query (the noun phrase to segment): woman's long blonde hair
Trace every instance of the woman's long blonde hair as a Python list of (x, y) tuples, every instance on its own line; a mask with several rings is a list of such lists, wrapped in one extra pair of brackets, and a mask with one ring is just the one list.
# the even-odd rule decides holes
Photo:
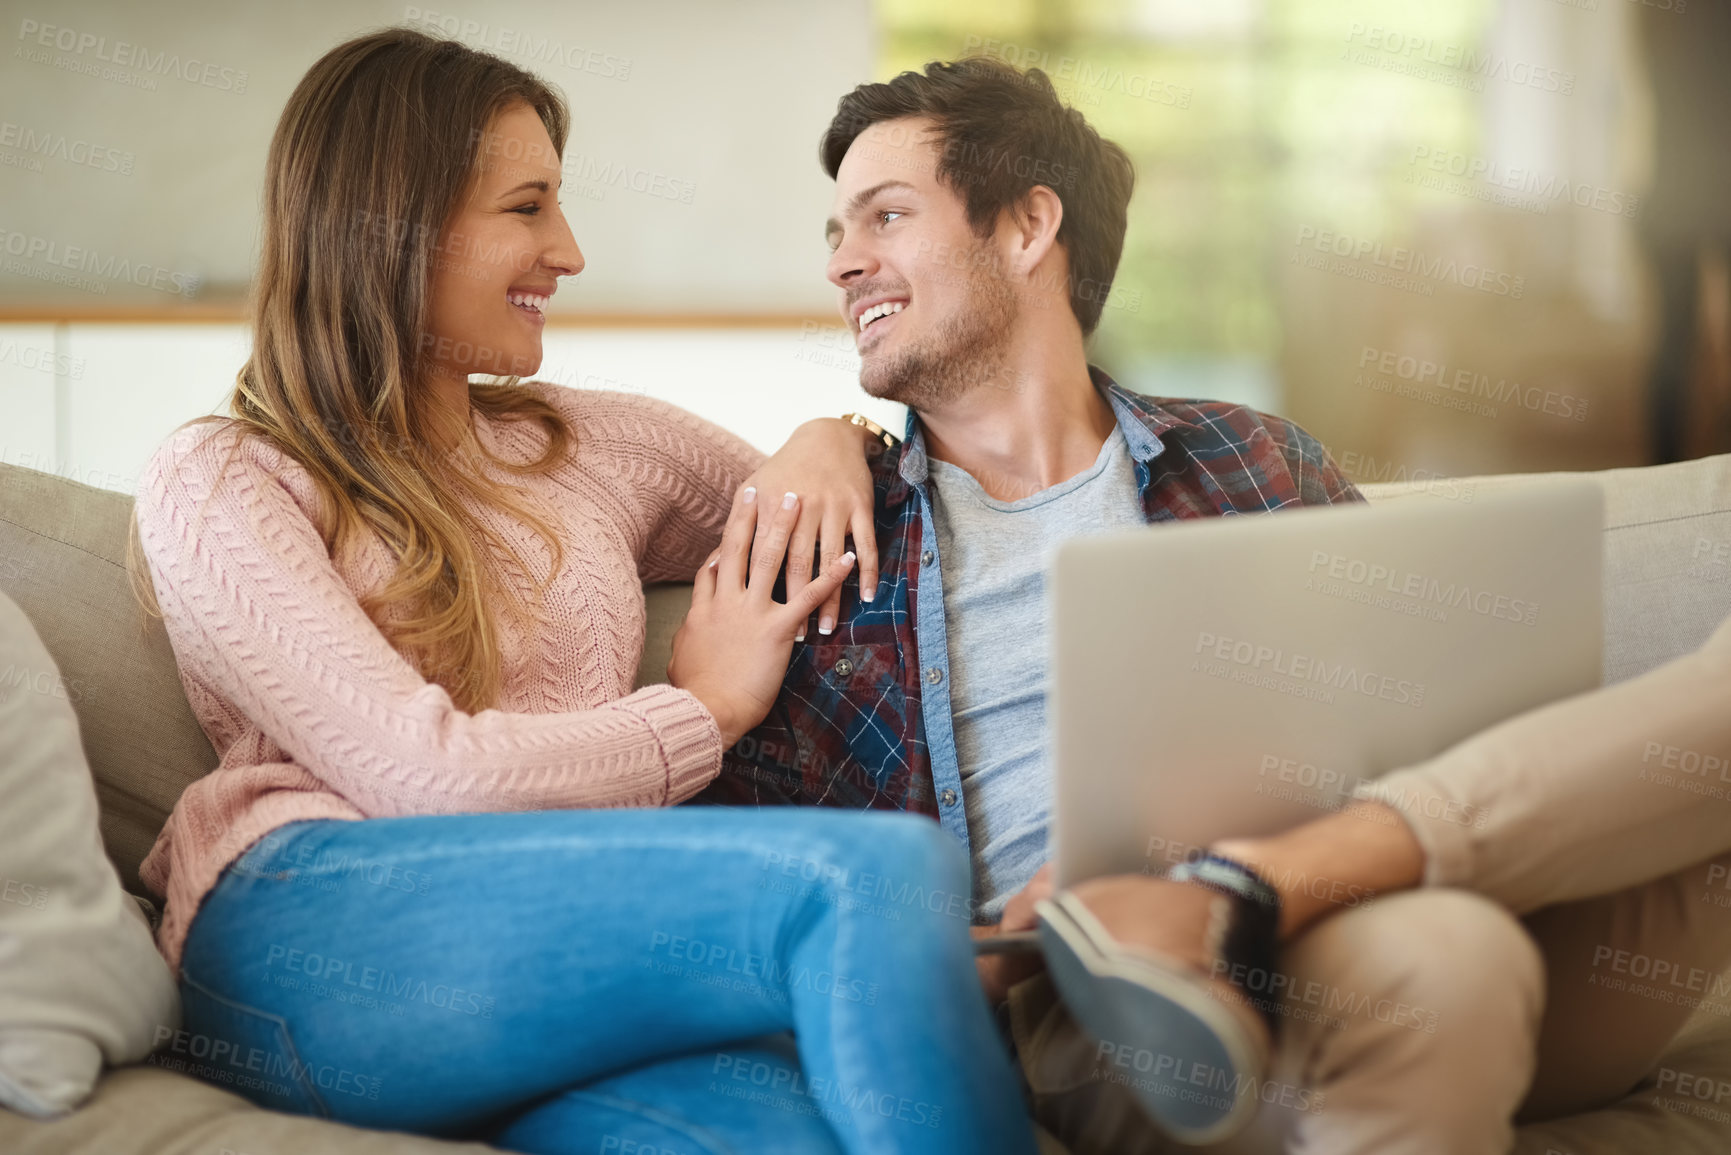
[[(381, 537), (398, 563), (392, 578), (360, 604), (390, 642), (467, 712), (496, 704), (503, 674), (495, 609), (528, 609), (499, 579), (504, 570), (532, 572), (521, 556), (467, 511), (483, 506), (508, 510), (532, 526), (548, 543), (552, 565), (536, 582), (541, 593), (563, 562), (558, 535), (520, 501), (521, 490), (489, 479), (477, 467), (483, 458), (519, 476), (550, 472), (574, 449), (575, 435), (555, 407), (515, 383), (468, 386), (471, 405), (484, 419), (537, 422), (548, 436), (544, 453), (529, 463), (504, 462), (464, 428), (457, 451), (439, 448), (430, 391), (429, 289), (443, 229), (477, 178), (484, 135), (497, 114), (520, 103), (534, 108), (562, 156), (569, 118), (562, 98), (534, 75), (494, 56), (407, 29), (390, 29), (348, 41), (321, 57), (295, 89), (276, 128), (267, 161), (261, 255), (251, 308), (253, 347), (228, 404), (233, 420), (306, 467), (321, 494), (323, 543), (334, 558)], [(148, 610), (159, 613), (133, 521), (132, 582)]]

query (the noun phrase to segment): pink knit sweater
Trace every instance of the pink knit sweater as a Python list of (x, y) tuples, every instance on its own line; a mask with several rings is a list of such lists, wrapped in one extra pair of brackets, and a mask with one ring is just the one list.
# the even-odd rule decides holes
[[(520, 479), (538, 513), (561, 532), (565, 563), (545, 597), (536, 629), (499, 624), (504, 678), (498, 708), (467, 715), (393, 648), (360, 608), (357, 595), (382, 585), (393, 567), (382, 541), (334, 565), (317, 529), (318, 505), (310, 476), (295, 461), (250, 437), (224, 470), (238, 428), (230, 422), (181, 429), (158, 450), (141, 478), (136, 509), (141, 538), (189, 702), (221, 758), (218, 768), (186, 789), (140, 871), (145, 882), (167, 901), (158, 944), (176, 974), (190, 922), (225, 866), (270, 830), (298, 820), (587, 807), (672, 805), (696, 793), (718, 773), (722, 749), (714, 719), (689, 693), (662, 684), (631, 691), (646, 629), (642, 582), (688, 580), (718, 541), (734, 491), (764, 458), (741, 439), (671, 405), (631, 395), (577, 391), (537, 383), (526, 385), (560, 406), (577, 436), (570, 461), (549, 475)], [(477, 436), (507, 460), (531, 460), (545, 440), (534, 424), (477, 420)], [(548, 553), (530, 526), (490, 511), (485, 521), (544, 573)], [(528, 595), (530, 578), (512, 577)]]

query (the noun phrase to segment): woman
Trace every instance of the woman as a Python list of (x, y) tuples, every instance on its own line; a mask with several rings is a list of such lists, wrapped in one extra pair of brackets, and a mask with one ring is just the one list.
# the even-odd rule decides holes
[[(160, 449), (140, 484), (138, 542), (193, 705), (223, 759), (184, 795), (141, 872), (168, 903), (159, 942), (181, 981), (192, 1052), (259, 1103), (368, 1126), (485, 1139), (525, 1152), (649, 1148), (844, 1151), (1031, 1151), (1016, 1086), (975, 980), (965, 927), (915, 908), (867, 912), (846, 901), (845, 879), (870, 869), (965, 893), (965, 863), (934, 825), (898, 816), (652, 810), (695, 794), (774, 698), (796, 637), (849, 573), (849, 553), (777, 604), (769, 594), (785, 555), (809, 559), (819, 521), (828, 553), (852, 513), (862, 550), (870, 536), (869, 496), (802, 510), (792, 479), (844, 496), (862, 473), (859, 439), (816, 425), (768, 465), (737, 438), (660, 402), (535, 385), (469, 385), (470, 373), (517, 376), (538, 367), (546, 298), (584, 263), (556, 202), (567, 117), (558, 96), (527, 72), (460, 45), (397, 29), (344, 43), (316, 63), (289, 100), (270, 150), (252, 357), (239, 377), (230, 419), (184, 427)], [(664, 685), (630, 691), (644, 636), (640, 582), (686, 578), (697, 569), (692, 608)], [(699, 1063), (677, 1112), (632, 1107), (633, 1066), (681, 1077), (680, 1055)], [(794, 1030), (798, 1065), (774, 1041)]]

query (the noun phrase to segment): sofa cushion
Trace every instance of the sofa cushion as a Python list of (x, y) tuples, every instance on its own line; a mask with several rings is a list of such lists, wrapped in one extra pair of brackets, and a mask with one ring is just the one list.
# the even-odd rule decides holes
[[(215, 766), (216, 759), (184, 697), (162, 623), (144, 615), (129, 594), (124, 563), (132, 506), (131, 498), (16, 466), (0, 465), (0, 588), (24, 608), (67, 678), (84, 684), (102, 708), (79, 711), (83, 742), (97, 782), (105, 844), (128, 890), (143, 894), (136, 870), (185, 786)], [(1731, 454), (1668, 466), (1609, 470), (1594, 474), (1607, 491), (1605, 680), (1617, 682), (1694, 649), (1731, 610)], [(664, 681), (670, 640), (689, 603), (688, 585), (653, 587), (648, 594), (648, 635), (636, 684)], [(1540, 475), (1501, 475), (1441, 484), (1423, 482), (1363, 487), (1372, 500), (1426, 494), (1456, 498), (1497, 487), (1523, 484)]]
[(494, 1148), (472, 1143), (456, 1143), (402, 1133), (364, 1130), (325, 1120), (261, 1110), (236, 1094), (177, 1073), (144, 1064), (108, 1073), (84, 1109), (61, 1119), (43, 1122), (0, 1111), (0, 1150), (10, 1155), (420, 1155), (498, 1155)]
[(1591, 478), (1603, 487), (1607, 509), (1604, 536), (1604, 681), (1608, 685), (1630, 678), (1696, 649), (1731, 612), (1731, 454), (1662, 466), (1625, 468), (1573, 474), (1516, 474), (1362, 487), (1372, 501), (1423, 496), (1444, 500), (1471, 501), (1475, 495), (1500, 491), (1552, 477)]
[(159, 1028), (179, 1025), (179, 1000), (167, 967), (158, 954), (140, 908), (124, 893), (100, 841), (97, 799), (82, 751), (73, 700), (82, 690), (62, 677), (22, 610), (0, 594), (0, 898), (0, 1104), (43, 1118), (75, 1108), (89, 1093), (104, 1065), (139, 1061), (155, 1045)]
[(128, 892), (146, 894), (136, 872), (184, 788), (216, 765), (216, 756), (186, 701), (172, 650), (160, 621), (146, 615), (130, 592), (124, 561), (133, 506), (131, 497), (15, 466), (0, 465), (0, 589), (25, 611), (69, 686), (78, 689), (77, 711), (84, 750), (96, 782), (104, 845)]
[(692, 588), (689, 583), (666, 583), (645, 587), (646, 616), (646, 636), (634, 687), (667, 682), (666, 670), (670, 659), (672, 638), (684, 620), (689, 610)]

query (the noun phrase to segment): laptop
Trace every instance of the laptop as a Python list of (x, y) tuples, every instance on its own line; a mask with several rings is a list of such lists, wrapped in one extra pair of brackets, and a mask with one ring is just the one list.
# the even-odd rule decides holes
[[(1591, 480), (1545, 479), (1493, 494), (1455, 486), (1447, 495), (1170, 523), (1067, 541), (1054, 554), (1050, 585), (1053, 659), (1050, 710), (1055, 793), (1051, 849), (1061, 887), (1104, 874), (1163, 871), (1217, 838), (1275, 833), (1341, 808), (1361, 782), (1427, 759), (1503, 719), (1601, 685), (1601, 489)], [(1485, 816), (1462, 813), (1451, 819), (1481, 824)]]

